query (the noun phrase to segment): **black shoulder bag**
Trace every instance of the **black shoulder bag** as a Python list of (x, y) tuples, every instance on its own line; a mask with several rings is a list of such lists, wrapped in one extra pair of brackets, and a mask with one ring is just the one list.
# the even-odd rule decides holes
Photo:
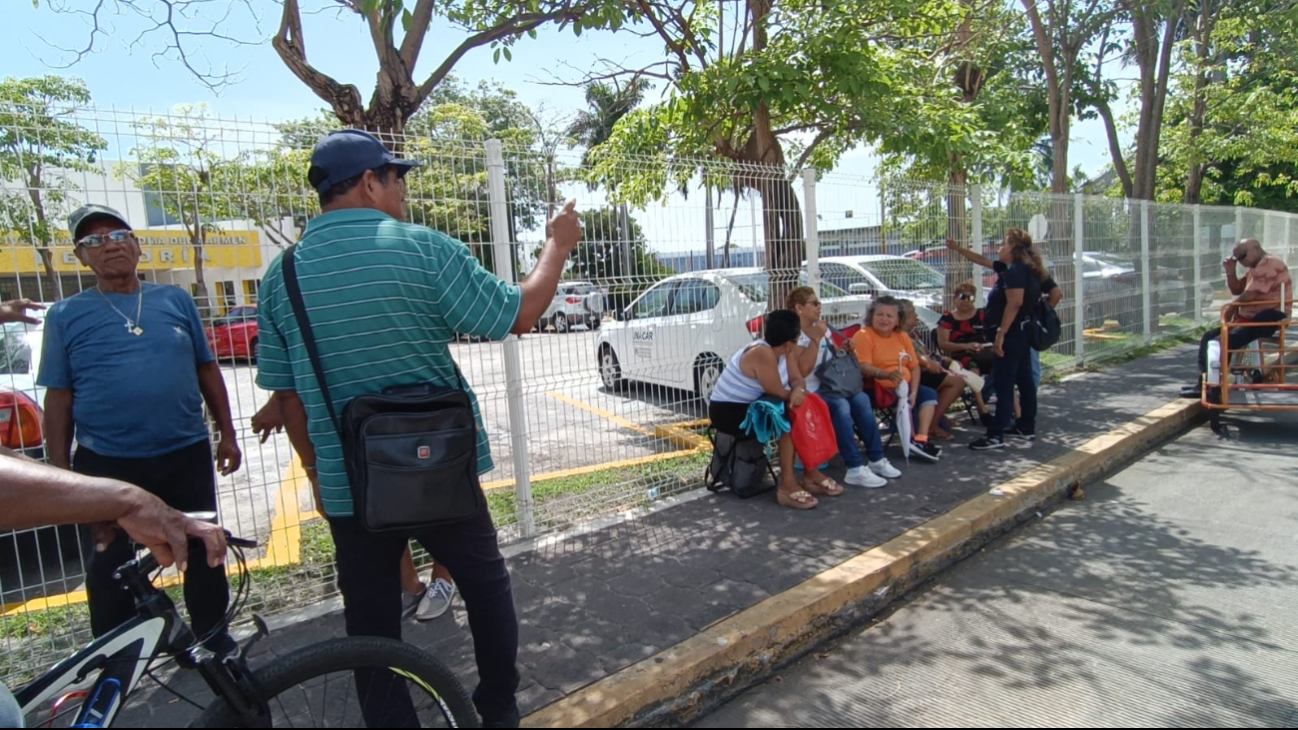
[(477, 475), (477, 430), (471, 401), (465, 389), (463, 377), (456, 365), (459, 389), (417, 383), (385, 389), (382, 393), (358, 395), (344, 407), (341, 420), (336, 413), (295, 270), (295, 244), (285, 252), (282, 266), (286, 290), (321, 392), (340, 440), (357, 519), (363, 528), (374, 533), (401, 532), (466, 520), (486, 506)]

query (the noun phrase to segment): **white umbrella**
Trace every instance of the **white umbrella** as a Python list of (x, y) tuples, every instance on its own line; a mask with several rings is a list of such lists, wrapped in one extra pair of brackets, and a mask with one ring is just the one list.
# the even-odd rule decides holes
[[(908, 381), (902, 379), (897, 389), (898, 402), (895, 411), (894, 420), (901, 443), (903, 454), (908, 464), (912, 447), (912, 414), (909, 395), (910, 388)], [(906, 372), (906, 362), (909, 358), (908, 354), (902, 353), (899, 359), (899, 370)]]

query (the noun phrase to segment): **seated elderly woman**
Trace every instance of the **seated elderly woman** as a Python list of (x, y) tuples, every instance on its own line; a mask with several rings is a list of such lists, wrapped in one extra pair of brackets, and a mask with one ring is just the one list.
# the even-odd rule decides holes
[[(985, 310), (976, 307), (977, 289), (973, 281), (965, 281), (955, 288), (955, 308), (943, 314), (938, 323), (937, 344), (939, 349), (960, 363), (962, 367), (988, 378), (989, 383), (995, 358), (991, 344), (986, 341)], [(974, 393), (979, 413), (984, 426), (990, 425), (991, 417), (983, 391), (975, 388)]]
[(939, 460), (942, 449), (929, 441), (929, 435), (935, 419), (935, 407), (938, 402), (937, 392), (921, 383), (920, 361), (911, 338), (899, 329), (901, 320), (899, 299), (885, 295), (874, 299), (867, 314), (866, 326), (854, 335), (856, 354), (864, 376), (883, 387), (896, 390), (903, 381), (909, 384), (909, 396), (911, 409), (916, 416), (916, 427), (911, 448), (920, 456), (934, 462)]
[(940, 426), (940, 421), (943, 415), (947, 413), (951, 405), (959, 399), (968, 385), (965, 379), (948, 371), (952, 360), (942, 358), (939, 354), (931, 352), (923, 339), (915, 335), (919, 321), (918, 314), (912, 301), (903, 298), (899, 302), (901, 321), (900, 330), (911, 338), (920, 361), (920, 384), (937, 392), (936, 420), (931, 432), (934, 437), (946, 440), (955, 438)]
[[(793, 352), (801, 333), (801, 324), (797, 314), (787, 310), (779, 310), (766, 315), (764, 338), (752, 343), (737, 353), (723, 372), (714, 389), (709, 408), (709, 415), (713, 426), (720, 432), (738, 436), (746, 435), (743, 426), (752, 405), (760, 399), (793, 408), (800, 407), (807, 397), (805, 382), (796, 363), (789, 357)], [(844, 489), (811, 464), (807, 463), (803, 484), (799, 485), (796, 478), (794, 445), (790, 433), (783, 433), (779, 439), (780, 482), (776, 494), (780, 506), (801, 510), (813, 509), (818, 503), (816, 496), (840, 497)]]
[[(900, 478), (901, 474), (887, 459), (869, 395), (862, 391), (849, 399), (820, 391), (820, 371), (832, 360), (836, 349), (827, 323), (821, 319), (821, 301), (812, 287), (798, 287), (790, 293), (787, 300), (788, 308), (798, 314), (802, 327), (802, 333), (792, 356), (805, 376), (808, 391), (820, 395), (829, 408), (840, 454), (847, 469), (845, 483), (872, 489), (886, 487), (888, 479)], [(865, 445), (868, 465), (857, 443), (857, 434)], [(855, 344), (849, 339), (840, 348), (854, 352)]]

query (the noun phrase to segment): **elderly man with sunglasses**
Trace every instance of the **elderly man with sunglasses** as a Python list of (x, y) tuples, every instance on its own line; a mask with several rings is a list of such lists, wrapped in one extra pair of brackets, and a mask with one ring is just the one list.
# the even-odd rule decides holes
[[(95, 477), (111, 478), (142, 487), (173, 508), (186, 512), (214, 511), (217, 505), (212, 447), (203, 408), (204, 401), (221, 429), (215, 457), (223, 476), (238, 470), (241, 460), (224, 381), (206, 340), (205, 330), (193, 299), (180, 288), (141, 281), (137, 273), (141, 248), (127, 220), (113, 208), (87, 204), (68, 218), (78, 260), (96, 274), (96, 286), (52, 306), (47, 316), (38, 384), (48, 389), (45, 401), (47, 452), (51, 465)], [(96, 553), (86, 573), (92, 632), (99, 636), (132, 617), (132, 600), (113, 581), (113, 569), (130, 559), (132, 549), (125, 535), (118, 533), (105, 540), (96, 535)], [(230, 598), (224, 570), (209, 565), (198, 550), (185, 573), (185, 597), (195, 628), (210, 649), (226, 652), (236, 648), (222, 626)], [(78, 449), (72, 455), (74, 431)]]

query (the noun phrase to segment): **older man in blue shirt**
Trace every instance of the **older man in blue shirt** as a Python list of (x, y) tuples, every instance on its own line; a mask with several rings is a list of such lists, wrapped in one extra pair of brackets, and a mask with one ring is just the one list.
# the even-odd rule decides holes
[[(179, 288), (140, 281), (137, 270), (142, 251), (132, 229), (121, 214), (106, 206), (88, 205), (71, 214), (69, 225), (80, 261), (95, 271), (97, 286), (52, 306), (46, 319), (42, 361), (37, 383), (47, 388), (45, 403), (47, 451), (51, 464), (87, 475), (121, 480), (144, 488), (174, 508), (187, 512), (214, 511), (217, 505), (212, 447), (202, 405), (206, 402), (221, 431), (216, 456), (222, 475), (238, 470), (241, 460), (224, 380), (207, 343), (205, 331), (193, 299)], [(93, 634), (100, 636), (133, 616), (133, 601), (113, 580), (113, 570), (131, 558), (132, 551), (125, 534), (96, 535), (96, 552), (86, 576)], [(214, 650), (229, 651), (235, 648), (222, 626), (230, 599), (225, 572), (200, 558), (189, 561), (184, 593), (196, 633)], [(78, 445), (74, 459), (71, 452), (74, 433)]]

